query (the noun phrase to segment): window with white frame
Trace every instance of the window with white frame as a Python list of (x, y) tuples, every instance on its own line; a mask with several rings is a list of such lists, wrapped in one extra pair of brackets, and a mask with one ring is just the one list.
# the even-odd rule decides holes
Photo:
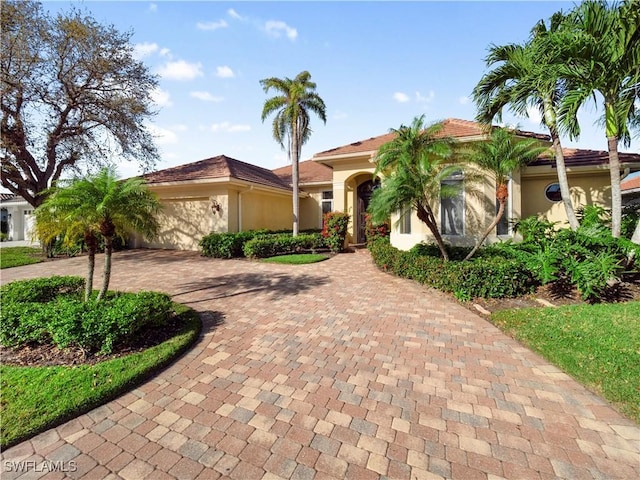
[(442, 182), (441, 187), (441, 234), (451, 236), (460, 236), (464, 235), (464, 205), (463, 174), (461, 172), (451, 176)]
[(326, 213), (333, 211), (333, 191), (323, 191), (322, 194), (321, 204), (322, 208), (322, 212), (323, 216)]
[(399, 217), (399, 221), (398, 230), (400, 234), (411, 234), (411, 216), (412, 210), (410, 205), (404, 207), (398, 211)]

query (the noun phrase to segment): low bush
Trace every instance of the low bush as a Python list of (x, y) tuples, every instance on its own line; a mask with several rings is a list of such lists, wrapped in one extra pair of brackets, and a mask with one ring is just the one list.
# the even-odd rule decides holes
[[(100, 302), (83, 302), (81, 297), (82, 285), (78, 288), (75, 280), (63, 281), (59, 279), (74, 279), (78, 277), (57, 277), (59, 280), (42, 279), (14, 282), (2, 287), (3, 308), (0, 314), (0, 345), (18, 347), (30, 344), (54, 343), (58, 348), (77, 347), (92, 352), (111, 353), (116, 345), (133, 340), (149, 327), (166, 325), (173, 313), (171, 300), (167, 294), (153, 292), (127, 293), (115, 294)], [(48, 288), (43, 288), (44, 280), (49, 280)], [(58, 291), (53, 297), (51, 291)], [(5, 297), (5, 291), (9, 291), (9, 295)]]
[[(379, 268), (405, 278), (409, 278), (442, 291), (453, 293), (460, 299), (470, 299), (475, 297), (496, 298), (519, 296), (530, 292), (537, 286), (531, 278), (531, 273), (518, 261), (497, 255), (480, 257), (469, 261), (454, 261), (444, 262), (439, 256), (438, 247), (418, 246), (408, 252), (399, 250), (392, 246), (384, 239), (378, 239), (371, 246), (372, 258)], [(464, 257), (464, 249), (459, 249), (458, 256)]]
[(277, 234), (257, 236), (245, 243), (243, 248), (243, 252), (246, 257), (255, 258), (263, 258), (306, 251), (314, 251), (324, 247), (324, 240), (321, 234), (313, 233), (308, 234), (301, 234), (294, 237), (289, 234)]
[(387, 223), (377, 224), (379, 223), (374, 223), (370, 214), (365, 214), (365, 235), (367, 246), (371, 246), (378, 238), (389, 238), (390, 233), (391, 229)]
[(77, 276), (53, 276), (51, 277), (15, 281), (0, 287), (0, 294), (2, 299), (3, 307), (10, 303), (33, 302), (41, 303), (50, 301), (60, 295), (65, 295), (73, 293), (82, 293), (84, 289), (85, 279)]
[(202, 238), (199, 244), (204, 256), (218, 258), (235, 258), (244, 256), (243, 249), (245, 243), (263, 232), (259, 231), (245, 231), (247, 232), (229, 233), (212, 233)]

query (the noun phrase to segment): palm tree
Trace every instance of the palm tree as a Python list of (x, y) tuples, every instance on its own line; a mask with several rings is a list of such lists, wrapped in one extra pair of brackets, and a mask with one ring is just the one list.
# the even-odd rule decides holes
[(571, 60), (564, 65), (562, 73), (571, 83), (563, 100), (560, 115), (561, 121), (573, 131), (579, 133), (576, 117), (577, 111), (591, 98), (597, 100), (596, 92), (602, 96), (604, 107), (604, 122), (608, 148), (612, 204), (612, 236), (620, 237), (622, 209), (620, 164), (617, 145), (622, 141), (626, 146), (630, 146), (631, 138), (629, 128), (637, 119), (637, 107), (635, 103), (640, 94), (640, 2), (630, 1), (622, 4), (612, 3), (602, 0), (588, 0), (577, 6), (568, 18), (566, 23), (576, 37), (578, 49), (570, 50)]
[(58, 181), (58, 188), (50, 189), (46, 200), (34, 211), (36, 232), (42, 243), (46, 245), (61, 235), (64, 245), (73, 246), (79, 239), (83, 240), (88, 252), (88, 267), (85, 282), (85, 293), (84, 298), (85, 302), (89, 300), (93, 287), (93, 281), (95, 265), (95, 256), (97, 251), (99, 231), (95, 221), (95, 211), (92, 206), (84, 202), (86, 182), (75, 181), (69, 183), (64, 187), (65, 181)]
[(492, 45), (486, 60), (487, 67), (495, 67), (491, 71), (484, 75), (473, 91), (473, 98), (478, 107), (477, 120), (490, 126), (494, 120), (501, 121), (503, 109), (508, 106), (511, 111), (520, 116), (529, 116), (530, 109), (537, 110), (540, 114), (542, 124), (548, 129), (552, 142), (562, 200), (570, 227), (574, 230), (578, 229), (579, 223), (572, 203), (560, 135), (558, 120), (558, 110), (564, 94), (565, 86), (561, 78), (556, 49), (550, 40), (561, 35), (561, 27), (564, 16), (557, 12), (551, 19), (549, 27), (542, 20), (533, 28), (531, 39), (526, 43), (501, 46)]
[(474, 247), (465, 258), (466, 261), (471, 258), (503, 217), (508, 197), (508, 181), (514, 171), (526, 165), (548, 150), (546, 146), (541, 146), (539, 141), (535, 139), (517, 139), (514, 132), (503, 128), (494, 128), (491, 133), (490, 141), (484, 142), (478, 142), (471, 147), (468, 156), (468, 160), (493, 176), (495, 180), (496, 192), (496, 197), (498, 204), (498, 210), (494, 219)]
[(141, 178), (132, 178), (120, 181), (112, 168), (105, 168), (93, 176), (72, 180), (67, 187), (55, 187), (51, 196), (35, 211), (39, 231), (48, 232), (49, 239), (55, 230), (63, 234), (70, 241), (83, 237), (89, 248), (89, 268), (85, 296), (86, 300), (91, 293), (95, 253), (98, 235), (103, 237), (105, 249), (105, 263), (102, 287), (97, 297), (98, 301), (104, 298), (109, 286), (112, 261), (113, 241), (116, 236), (124, 237), (128, 233), (137, 232), (148, 238), (153, 238), (157, 233), (159, 226), (155, 216), (160, 210), (160, 204), (155, 195), (150, 192)]
[(452, 176), (460, 173), (462, 166), (446, 163), (452, 156), (454, 144), (453, 139), (441, 135), (443, 127), (439, 122), (425, 127), (423, 115), (413, 119), (410, 126), (401, 125), (399, 129), (390, 129), (396, 135), (394, 139), (379, 148), (375, 176), (382, 174), (383, 178), (381, 187), (375, 190), (369, 206), (373, 221), (381, 223), (386, 221), (393, 213), (404, 210), (408, 207), (415, 209), (419, 219), (427, 225), (437, 244), (444, 260), (448, 262), (448, 254), (441, 236), (433, 206), (442, 198), (453, 197), (459, 193), (460, 188), (443, 182)]
[(263, 122), (270, 114), (275, 114), (272, 133), (274, 138), (282, 148), (287, 150), (289, 159), (292, 163), (293, 213), (293, 235), (297, 236), (299, 228), (299, 174), (298, 169), (302, 146), (311, 136), (310, 121), (310, 113), (315, 113), (326, 125), (326, 109), (324, 101), (316, 92), (316, 83), (312, 82), (310, 73), (304, 70), (293, 79), (287, 78), (282, 79), (273, 77), (261, 80), (260, 82), (266, 94), (272, 89), (276, 91), (278, 95), (267, 99), (264, 104), (261, 117)]

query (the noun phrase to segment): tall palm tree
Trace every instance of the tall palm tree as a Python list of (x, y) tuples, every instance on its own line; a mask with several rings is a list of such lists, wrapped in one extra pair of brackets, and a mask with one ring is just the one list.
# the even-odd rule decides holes
[(443, 127), (440, 122), (425, 126), (424, 115), (413, 119), (410, 126), (401, 125), (399, 129), (391, 129), (390, 133), (395, 133), (395, 138), (382, 146), (378, 151), (375, 175), (383, 175), (381, 187), (375, 190), (369, 206), (373, 222), (384, 222), (395, 212), (404, 210), (408, 207), (415, 209), (418, 218), (427, 225), (437, 244), (444, 260), (448, 262), (448, 254), (439, 229), (434, 207), (441, 198), (454, 197), (460, 192), (459, 186), (442, 183), (447, 179), (461, 171), (461, 166), (446, 163), (453, 155), (454, 140), (441, 135)]
[(637, 119), (637, 107), (635, 102), (640, 98), (640, 20), (640, 2), (631, 1), (621, 4), (608, 2), (604, 0), (588, 0), (578, 5), (565, 22), (577, 40), (577, 47), (562, 55), (571, 58), (563, 67), (562, 74), (572, 82), (562, 102), (559, 119), (574, 132), (579, 132), (576, 117), (577, 111), (590, 99), (598, 100), (597, 92), (601, 95), (604, 106), (604, 122), (608, 148), (612, 204), (612, 236), (620, 237), (622, 208), (620, 164), (617, 145), (622, 141), (626, 146), (630, 146), (631, 138), (629, 128)]
[(539, 141), (535, 139), (518, 139), (513, 131), (502, 128), (493, 128), (489, 141), (476, 143), (471, 147), (467, 159), (495, 178), (496, 199), (498, 203), (498, 210), (494, 219), (474, 247), (465, 258), (466, 261), (471, 258), (493, 230), (497, 226), (504, 214), (508, 198), (508, 182), (513, 172), (534, 160), (549, 149), (545, 146), (541, 146)]
[(502, 111), (506, 107), (518, 115), (528, 117), (530, 109), (538, 110), (543, 125), (548, 129), (551, 138), (561, 196), (570, 228), (577, 229), (579, 225), (571, 197), (562, 147), (558, 119), (558, 110), (564, 94), (565, 86), (560, 73), (556, 50), (548, 37), (557, 38), (561, 33), (561, 27), (564, 16), (559, 12), (552, 16), (549, 27), (541, 20), (533, 29), (530, 40), (524, 44), (492, 45), (486, 58), (486, 65), (494, 69), (484, 75), (473, 91), (473, 98), (478, 108), (477, 121), (491, 126), (494, 119), (500, 121), (502, 117)]
[(275, 114), (272, 133), (275, 140), (288, 152), (288, 156), (292, 164), (293, 214), (293, 235), (297, 236), (299, 228), (299, 161), (303, 144), (307, 142), (311, 135), (310, 122), (310, 114), (315, 113), (326, 125), (326, 107), (324, 101), (316, 92), (316, 83), (312, 82), (310, 73), (304, 70), (293, 79), (287, 78), (282, 79), (274, 77), (264, 79), (260, 82), (266, 94), (272, 89), (278, 92), (276, 96), (267, 99), (264, 104), (261, 117), (263, 122), (270, 114)]
[(71, 181), (67, 187), (55, 187), (53, 192), (36, 211), (36, 219), (43, 222), (38, 228), (44, 231), (52, 231), (64, 232), (65, 238), (78, 239), (81, 235), (88, 244), (90, 255), (85, 297), (87, 300), (91, 290), (95, 252), (95, 247), (89, 246), (88, 240), (93, 241), (100, 236), (104, 239), (105, 251), (105, 262), (102, 287), (96, 300), (101, 300), (107, 292), (110, 280), (113, 246), (113, 241), (116, 236), (124, 237), (128, 233), (137, 232), (148, 238), (152, 238), (158, 233), (159, 225), (155, 216), (160, 211), (160, 204), (155, 195), (148, 190), (142, 178), (132, 178), (120, 181), (113, 168), (104, 168), (95, 175)]

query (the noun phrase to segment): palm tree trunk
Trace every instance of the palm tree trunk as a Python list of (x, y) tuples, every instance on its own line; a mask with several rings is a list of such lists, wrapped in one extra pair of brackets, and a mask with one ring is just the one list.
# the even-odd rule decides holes
[(620, 182), (621, 184), (620, 165), (618, 151), (618, 139), (614, 136), (608, 136), (609, 162), (611, 185), (611, 200), (612, 236), (616, 238), (620, 238), (621, 230), (622, 204), (621, 189)]
[(444, 261), (448, 263), (449, 259), (447, 250), (441, 235), (440, 234), (434, 214), (429, 205), (418, 204), (416, 209), (418, 218), (426, 224), (433, 235), (436, 242), (442, 255)]
[(298, 130), (296, 127), (295, 130), (291, 132), (291, 149), (292, 171), (293, 204), (293, 237), (297, 236), (299, 231), (299, 156), (300, 150), (299, 145)]
[(91, 295), (93, 290), (93, 282), (95, 266), (95, 258), (97, 246), (97, 239), (93, 234), (89, 234), (84, 237), (85, 244), (87, 245), (88, 257), (88, 267), (86, 280), (85, 285), (85, 302), (89, 301)]
[(498, 224), (504, 213), (505, 209), (506, 200), (499, 200), (499, 208), (493, 221), (484, 233), (482, 237), (476, 244), (474, 247), (464, 259), (466, 261), (473, 257), (476, 252), (483, 243), (490, 233)]
[(96, 301), (100, 301), (106, 294), (108, 290), (110, 279), (111, 268), (112, 260), (112, 250), (113, 252), (112, 237), (110, 236), (105, 236), (105, 261), (103, 279), (103, 284)]
[(580, 226), (572, 203), (565, 162), (560, 139), (556, 130), (555, 127), (549, 127), (554, 152), (559, 186), (560, 186), (561, 195), (568, 221), (571, 229), (575, 231)]

